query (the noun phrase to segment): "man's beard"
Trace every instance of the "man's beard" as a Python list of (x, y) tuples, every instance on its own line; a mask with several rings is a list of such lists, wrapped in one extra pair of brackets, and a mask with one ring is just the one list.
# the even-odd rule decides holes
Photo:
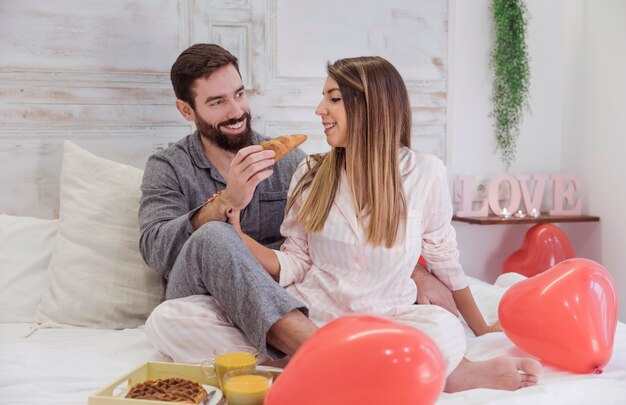
[[(211, 142), (223, 150), (235, 153), (241, 149), (252, 144), (251, 115), (245, 111), (241, 117), (221, 122), (214, 126), (205, 121), (196, 114), (196, 119), (195, 123), (200, 135), (206, 138)], [(246, 127), (242, 133), (237, 135), (223, 133), (220, 128), (226, 125), (232, 125), (237, 123), (244, 119), (246, 120)]]

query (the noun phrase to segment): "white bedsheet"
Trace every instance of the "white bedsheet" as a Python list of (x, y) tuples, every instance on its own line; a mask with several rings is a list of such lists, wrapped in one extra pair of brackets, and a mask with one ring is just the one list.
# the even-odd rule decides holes
[[(147, 361), (166, 361), (149, 344), (142, 328), (116, 331), (84, 328), (62, 329), (41, 329), (26, 338), (22, 338), (31, 329), (29, 324), (0, 324), (0, 404), (12, 405), (31, 404), (86, 404), (88, 397), (98, 390)], [(600, 375), (577, 375), (545, 366), (538, 386), (522, 389), (514, 392), (480, 389), (453, 394), (442, 394), (437, 404), (441, 405), (482, 404), (524, 404), (528, 405), (583, 404), (626, 404), (626, 324), (619, 322), (612, 359)], [(525, 354), (511, 343), (502, 332), (469, 339), (467, 356), (471, 360), (484, 360), (498, 355), (507, 354), (518, 356)], [(494, 320), (500, 296), (513, 280), (502, 276), (494, 286), (472, 280), (471, 286), (480, 308), (489, 322)]]
[(0, 404), (12, 405), (29, 404), (86, 404), (88, 397), (98, 390), (147, 361), (166, 361), (150, 345), (142, 328), (121, 330), (108, 330), (83, 328), (61, 329), (40, 329), (27, 338), (22, 338), (30, 329), (30, 324), (0, 324)]

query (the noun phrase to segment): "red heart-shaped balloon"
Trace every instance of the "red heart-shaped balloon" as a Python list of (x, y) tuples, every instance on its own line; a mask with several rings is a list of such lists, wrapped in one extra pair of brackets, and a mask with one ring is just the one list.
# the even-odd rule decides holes
[(563, 261), (542, 273), (514, 285), (507, 290), (501, 300), (498, 311), (501, 324), (505, 333), (518, 347), (539, 358), (544, 362), (562, 369), (578, 373), (600, 373), (611, 357), (617, 321), (618, 301), (614, 281), (609, 272), (599, 264), (589, 259), (575, 258)]
[(575, 257), (575, 252), (568, 237), (562, 229), (552, 224), (540, 224), (531, 228), (526, 234), (521, 248), (508, 257), (505, 261), (503, 265), (502, 273), (515, 272), (530, 277), (534, 276), (564, 260)]
[(446, 372), (444, 361), (434, 342), (425, 334), (414, 328), (379, 317), (364, 315), (348, 315), (333, 321), (321, 328), (304, 343), (275, 382), (266, 397), (264, 404), (269, 405), (349, 404), (370, 405), (387, 403), (396, 404), (434, 404), (444, 387)]

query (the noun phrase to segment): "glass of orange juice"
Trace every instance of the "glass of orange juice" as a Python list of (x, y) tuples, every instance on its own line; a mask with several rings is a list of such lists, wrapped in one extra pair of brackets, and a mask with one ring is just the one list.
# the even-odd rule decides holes
[(228, 373), (223, 376), (223, 391), (229, 405), (262, 405), (265, 397), (273, 382), (273, 376), (271, 372), (260, 370), (236, 370)]
[(257, 359), (258, 352), (256, 348), (248, 346), (232, 346), (230, 347), (215, 349), (213, 353), (214, 355), (213, 359), (205, 360), (201, 365), (202, 373), (207, 377), (212, 378), (216, 376), (220, 387), (223, 391), (223, 376), (230, 372), (239, 370), (248, 371), (252, 371), (256, 369)]

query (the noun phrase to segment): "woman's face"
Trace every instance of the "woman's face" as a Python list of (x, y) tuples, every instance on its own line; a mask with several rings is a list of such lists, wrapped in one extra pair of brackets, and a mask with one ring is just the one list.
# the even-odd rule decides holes
[(327, 143), (332, 146), (346, 148), (348, 136), (347, 123), (347, 116), (341, 93), (338, 85), (336, 81), (328, 76), (323, 89), (323, 97), (316, 110), (316, 114), (322, 118), (322, 123), (327, 139)]

